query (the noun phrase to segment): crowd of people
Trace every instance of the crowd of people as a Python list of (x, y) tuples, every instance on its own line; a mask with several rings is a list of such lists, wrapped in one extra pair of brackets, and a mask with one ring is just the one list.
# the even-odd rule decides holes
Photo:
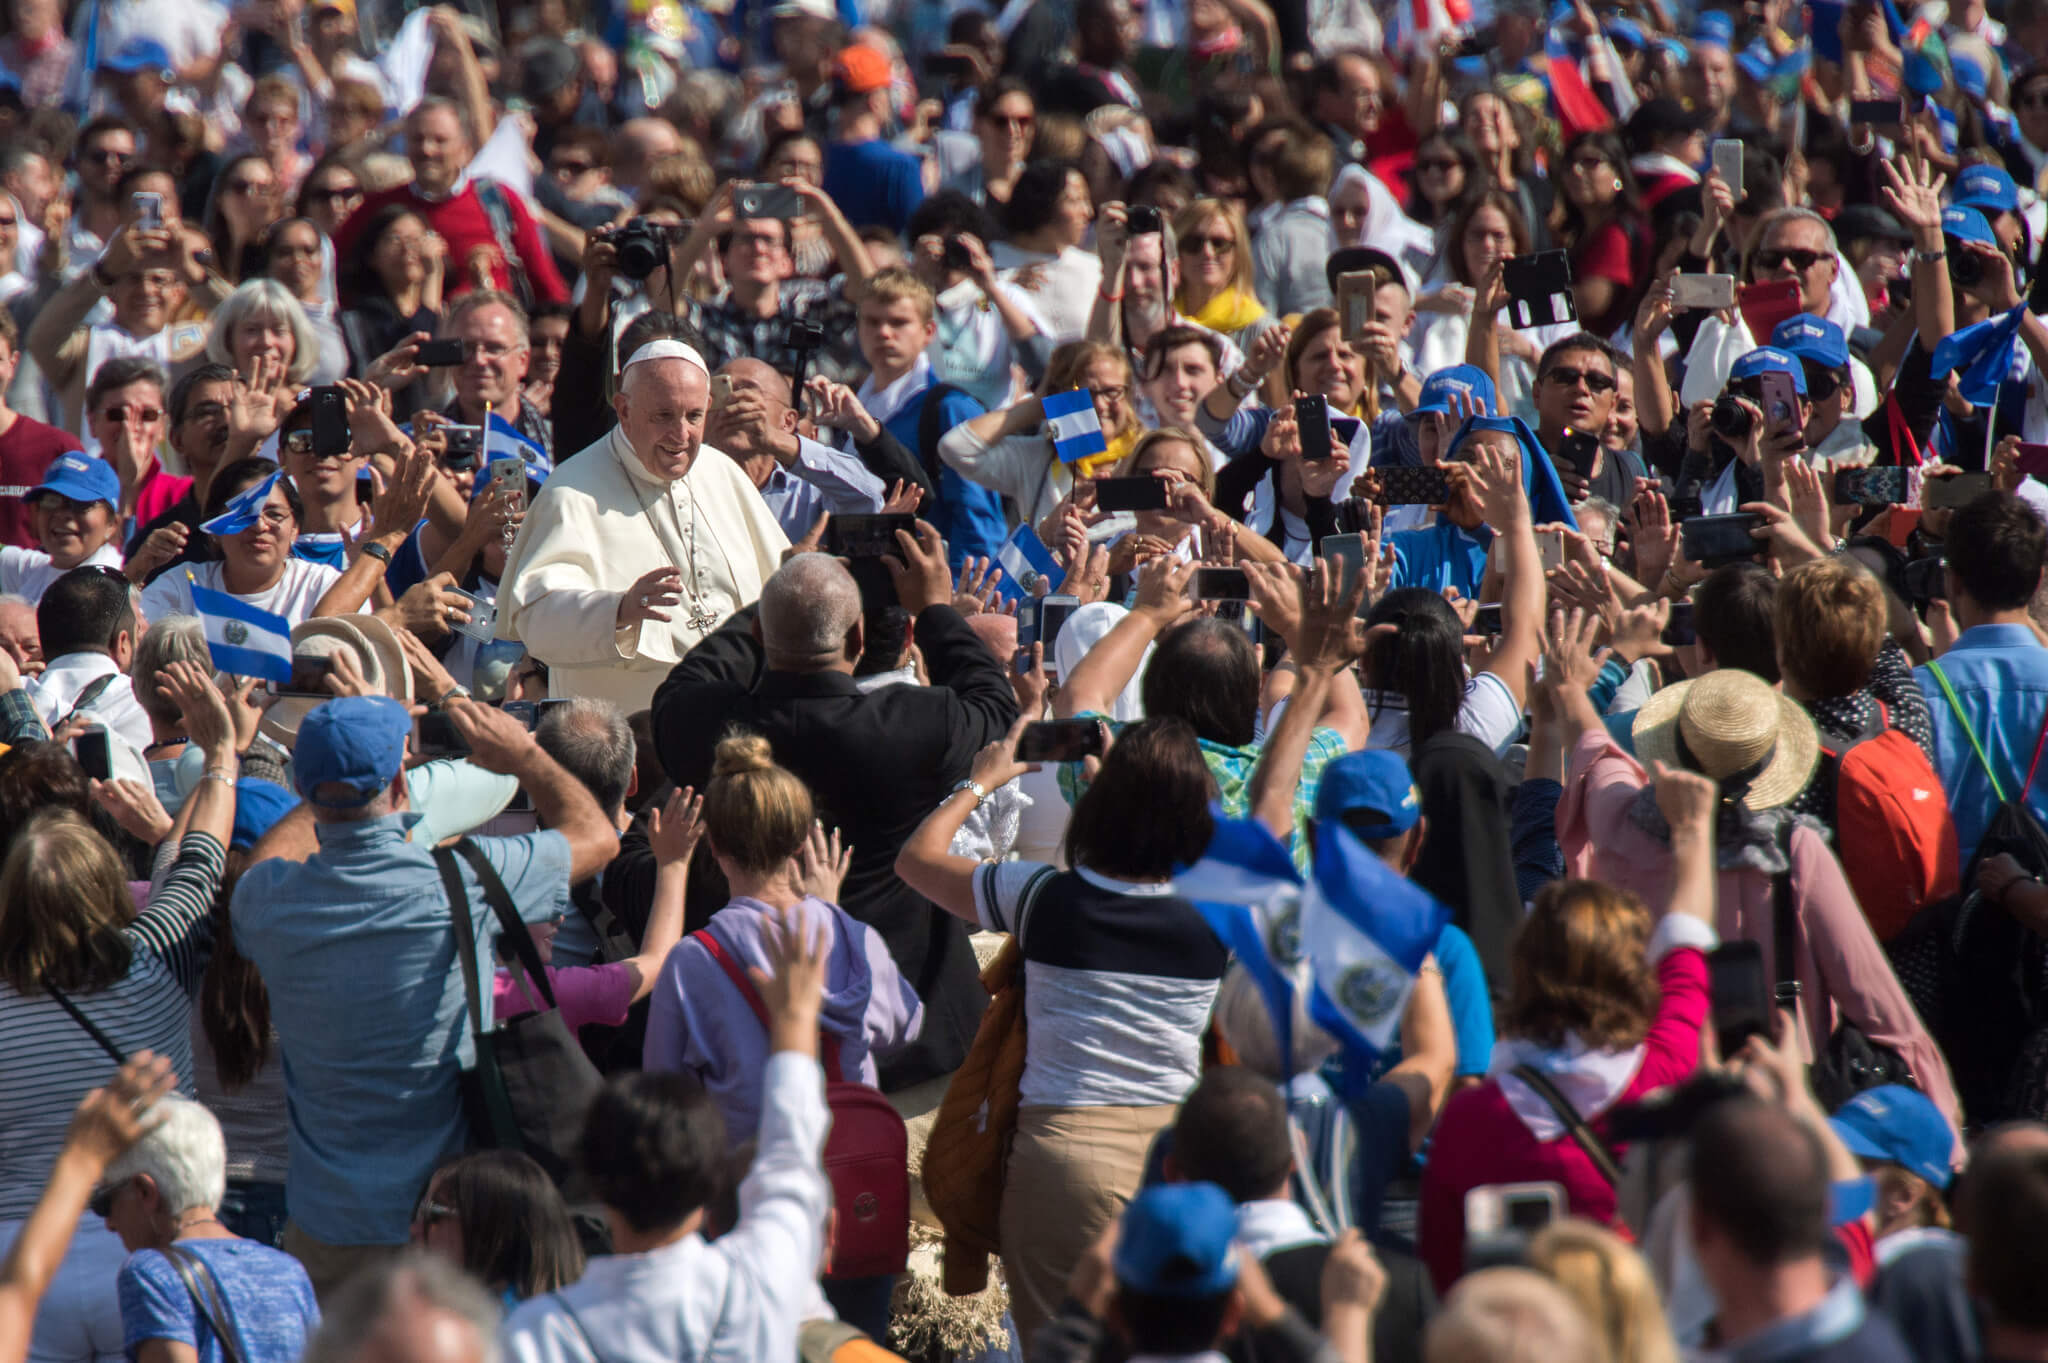
[(0, 1363), (621, 1363), (641, 1359), (1577, 1361), (2048, 1359), (2048, 434), (2048, 3), (1657, 0), (785, 0), (411, 7), (337, 0), (11, 0), (0, 36), (0, 1245)]

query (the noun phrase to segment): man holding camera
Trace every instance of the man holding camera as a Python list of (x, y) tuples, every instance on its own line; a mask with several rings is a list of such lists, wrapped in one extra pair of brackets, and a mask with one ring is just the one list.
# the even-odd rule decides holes
[[(729, 180), (722, 184), (677, 250), (674, 268), (685, 279), (715, 243), (727, 287), (715, 302), (679, 301), (706, 344), (706, 360), (715, 368), (745, 357), (761, 358), (794, 380), (817, 373), (841, 383), (857, 379), (864, 365), (854, 342), (855, 312), (870, 272), (864, 245), (830, 196), (812, 184), (794, 179), (776, 187)], [(830, 282), (795, 278), (787, 216), (742, 216), (741, 209), (752, 205), (785, 209), (791, 205), (816, 217), (844, 273)]]

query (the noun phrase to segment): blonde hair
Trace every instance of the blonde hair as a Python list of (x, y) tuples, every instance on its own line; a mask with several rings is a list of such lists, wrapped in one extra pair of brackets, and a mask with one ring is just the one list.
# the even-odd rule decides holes
[(685, 217), (694, 217), (702, 213), (717, 187), (717, 175), (695, 140), (684, 135), (680, 151), (657, 159), (648, 166), (645, 177), (645, 200), (666, 199), (675, 201), (687, 209)]
[(71, 809), (46, 809), (30, 817), (0, 865), (0, 978), (24, 997), (41, 992), (47, 984), (71, 992), (90, 993), (111, 987), (127, 975), (132, 952), (122, 930), (135, 915), (124, 866), (107, 840)]
[(916, 306), (923, 321), (930, 323), (935, 317), (935, 300), (931, 288), (907, 267), (895, 266), (879, 270), (867, 280), (862, 301), (888, 305), (907, 300)]
[(1608, 1357), (1618, 1363), (1678, 1363), (1679, 1354), (1647, 1262), (1609, 1229), (1575, 1217), (1548, 1225), (1530, 1241), (1528, 1263), (1555, 1281), (1570, 1296), (1606, 1343)]
[(1123, 477), (1136, 476), (1150, 470), (1142, 462), (1151, 450), (1162, 444), (1178, 442), (1188, 445), (1194, 452), (1201, 470), (1199, 484), (1206, 498), (1214, 503), (1216, 471), (1207, 443), (1199, 433), (1186, 428), (1169, 426), (1157, 428), (1144, 433), (1118, 466), (1116, 476)]
[(804, 845), (815, 816), (809, 791), (799, 778), (775, 762), (770, 742), (762, 735), (733, 731), (719, 741), (714, 752), (712, 775), (704, 795), (704, 828), (716, 855), (751, 873), (764, 874), (777, 870)]
[[(1221, 220), (1229, 227), (1235, 244), (1232, 254), (1232, 267), (1227, 287), (1250, 297), (1256, 291), (1248, 232), (1242, 215), (1229, 202), (1211, 197), (1203, 197), (1190, 202), (1174, 217), (1172, 225), (1176, 242), (1183, 244), (1191, 240), (1200, 229), (1211, 222)], [(1175, 306), (1184, 313), (1189, 311), (1186, 305), (1186, 269), (1181, 269), (1181, 284), (1176, 289)]]
[[(1088, 370), (1097, 362), (1111, 362), (1123, 368), (1127, 388), (1136, 383), (1136, 377), (1128, 355), (1120, 346), (1085, 339), (1065, 343), (1054, 349), (1038, 391), (1042, 397), (1084, 386)], [(1122, 406), (1123, 419), (1117, 429), (1104, 431), (1105, 438), (1112, 441), (1127, 434), (1135, 437), (1140, 426), (1135, 403), (1128, 400)]]

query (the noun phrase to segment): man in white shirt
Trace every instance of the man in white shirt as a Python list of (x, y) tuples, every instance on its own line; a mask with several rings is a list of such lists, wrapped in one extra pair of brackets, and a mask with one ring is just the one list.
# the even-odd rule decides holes
[(132, 587), (117, 569), (86, 565), (63, 575), (46, 590), (36, 612), (46, 663), (43, 673), (25, 686), (41, 717), (53, 730), (75, 714), (98, 721), (139, 753), (152, 742), (152, 729), (127, 676), (139, 632)]
[(499, 1340), (511, 1363), (651, 1363), (686, 1358), (793, 1359), (801, 1319), (821, 1312), (817, 1279), (833, 1192), (820, 1163), (830, 1118), (815, 1049), (830, 941), (805, 943), (778, 932), (765, 935), (775, 970), (758, 985), (769, 1012), (769, 1046), (756, 1155), (739, 1192), (740, 1220), (714, 1242), (702, 1237), (706, 1208), (723, 1180), (727, 1145), (718, 1108), (696, 1083), (668, 1073), (635, 1073), (611, 1079), (590, 1107), (578, 1154), (610, 1223), (615, 1254), (592, 1261), (577, 1284), (529, 1300), (507, 1319)]

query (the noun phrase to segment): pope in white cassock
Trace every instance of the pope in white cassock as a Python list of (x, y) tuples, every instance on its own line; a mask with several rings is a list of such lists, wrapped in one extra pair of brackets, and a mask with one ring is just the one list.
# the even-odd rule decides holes
[(709, 404), (709, 373), (701, 356), (688, 344), (665, 339), (643, 346), (628, 360), (615, 401), (619, 425), (608, 435), (559, 466), (536, 496), (505, 563), (497, 637), (523, 640), (529, 653), (547, 663), (553, 697), (588, 696), (612, 700), (630, 712), (648, 707), (655, 689), (685, 653), (739, 608), (754, 601), (790, 545), (764, 501), (735, 461), (700, 446)]

